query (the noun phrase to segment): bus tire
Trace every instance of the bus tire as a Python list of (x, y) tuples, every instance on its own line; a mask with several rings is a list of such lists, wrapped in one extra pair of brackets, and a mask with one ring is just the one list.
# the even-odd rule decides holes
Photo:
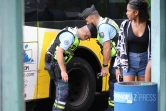
[(66, 111), (87, 111), (90, 107), (94, 99), (96, 88), (96, 81), (93, 69), (92, 68), (88, 62), (81, 58), (77, 57), (73, 57), (71, 60), (67, 65), (67, 69), (69, 77), (69, 95), (65, 110)]

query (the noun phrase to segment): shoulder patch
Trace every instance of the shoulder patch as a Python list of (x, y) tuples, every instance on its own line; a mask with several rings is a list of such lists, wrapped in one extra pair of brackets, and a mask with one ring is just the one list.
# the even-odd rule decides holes
[(104, 38), (104, 34), (105, 33), (101, 32), (99, 34), (101, 38)]
[(67, 41), (66, 39), (64, 42), (65, 45), (68, 45), (69, 43), (68, 39)]

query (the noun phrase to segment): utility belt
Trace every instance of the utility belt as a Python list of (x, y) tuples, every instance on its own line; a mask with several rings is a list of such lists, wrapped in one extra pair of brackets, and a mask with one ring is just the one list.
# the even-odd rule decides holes
[(54, 59), (52, 54), (49, 52), (48, 51), (45, 55), (45, 63), (46, 61), (45, 65), (46, 63), (45, 71), (46, 69), (49, 73), (51, 79), (58, 79), (56, 80), (62, 79), (61, 76), (61, 71), (59, 66), (57, 60)]

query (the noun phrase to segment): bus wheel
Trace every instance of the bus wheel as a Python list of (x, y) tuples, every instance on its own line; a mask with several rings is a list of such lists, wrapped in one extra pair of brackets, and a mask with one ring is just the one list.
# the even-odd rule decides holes
[(83, 59), (78, 57), (74, 57), (67, 65), (67, 69), (69, 76), (69, 94), (68, 101), (66, 106), (66, 110), (64, 111), (87, 111), (90, 107), (94, 99), (96, 87), (96, 82), (93, 69), (92, 68), (88, 62)]

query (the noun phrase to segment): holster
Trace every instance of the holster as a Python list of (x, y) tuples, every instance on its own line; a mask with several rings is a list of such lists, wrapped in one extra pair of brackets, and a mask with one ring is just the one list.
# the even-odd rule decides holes
[(52, 59), (52, 55), (51, 55), (47, 53), (45, 55), (45, 62), (50, 63)]
[(49, 64), (50, 64), (48, 68), (48, 66), (45, 67), (45, 71), (46, 69), (49, 73), (51, 79), (58, 79), (56, 80), (61, 79), (61, 71), (59, 67), (58, 62), (55, 60), (54, 59), (51, 55), (47, 54), (45, 56), (45, 62)]
[(52, 62), (51, 60), (51, 70), (50, 74), (51, 72), (50, 76), (51, 75), (53, 79), (58, 79), (56, 80), (62, 79), (61, 76), (61, 71), (57, 61), (53, 60)]

